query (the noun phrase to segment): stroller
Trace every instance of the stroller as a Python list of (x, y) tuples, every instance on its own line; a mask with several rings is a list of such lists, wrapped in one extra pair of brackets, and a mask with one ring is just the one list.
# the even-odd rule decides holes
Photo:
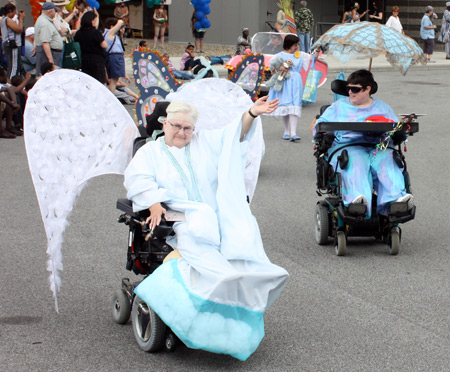
[[(372, 147), (376, 152), (376, 144), (364, 143), (353, 143), (342, 146), (337, 150), (330, 150), (334, 140), (334, 131), (342, 130), (349, 131), (370, 132), (381, 137), (384, 133), (392, 131), (394, 127), (399, 128), (397, 136), (397, 148), (390, 147), (393, 151), (394, 161), (402, 171), (405, 182), (406, 192), (411, 195), (411, 185), (404, 154), (402, 148), (407, 136), (411, 136), (419, 130), (416, 114), (402, 115), (401, 123), (375, 122), (320, 122), (316, 127), (314, 154), (316, 158), (317, 192), (319, 196), (327, 195), (324, 199), (317, 202), (315, 213), (315, 234), (317, 245), (327, 245), (330, 237), (334, 239), (336, 255), (341, 256), (346, 255), (347, 237), (352, 236), (373, 236), (387, 244), (390, 255), (395, 255), (399, 253), (401, 238), (401, 229), (399, 225), (415, 218), (416, 207), (408, 208), (407, 203), (395, 202), (390, 205), (387, 217), (377, 212), (377, 194), (373, 190), (372, 201), (372, 213), (370, 218), (365, 218), (366, 212), (366, 205), (353, 205), (345, 206), (343, 200), (341, 175), (337, 168), (345, 169), (349, 161), (349, 156), (346, 147), (357, 146)], [(329, 162), (341, 149), (335, 169)], [(324, 105), (321, 109), (321, 114), (329, 107)], [(333, 89), (332, 83), (332, 90), (339, 94), (343, 93), (337, 89)]]

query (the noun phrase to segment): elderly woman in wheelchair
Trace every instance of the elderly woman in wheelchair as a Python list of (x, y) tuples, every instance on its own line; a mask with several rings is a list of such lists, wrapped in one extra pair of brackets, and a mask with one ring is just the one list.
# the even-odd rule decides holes
[(336, 239), (336, 255), (345, 255), (347, 235), (364, 236), (372, 235), (385, 241), (389, 246), (389, 252), (396, 255), (399, 251), (401, 231), (398, 225), (414, 218), (415, 212), (406, 165), (400, 146), (408, 136), (418, 131), (418, 123), (414, 122), (416, 115), (408, 115), (399, 120), (390, 106), (372, 96), (377, 90), (377, 84), (374, 80), (372, 73), (366, 70), (359, 70), (350, 74), (347, 81), (336, 80), (332, 84), (332, 90), (339, 94), (348, 96), (337, 101), (323, 111), (316, 121), (314, 129), (316, 145), (317, 169), (319, 196), (323, 193), (332, 195), (318, 203), (316, 210), (316, 239), (319, 245), (326, 244), (330, 235)]

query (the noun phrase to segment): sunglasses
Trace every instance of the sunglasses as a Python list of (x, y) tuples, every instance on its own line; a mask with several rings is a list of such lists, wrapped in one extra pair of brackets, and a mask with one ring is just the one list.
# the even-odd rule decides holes
[(346, 88), (347, 92), (348, 92), (352, 91), (351, 92), (356, 94), (357, 93), (362, 92), (360, 91), (365, 90), (365, 87), (353, 87), (347, 86)]

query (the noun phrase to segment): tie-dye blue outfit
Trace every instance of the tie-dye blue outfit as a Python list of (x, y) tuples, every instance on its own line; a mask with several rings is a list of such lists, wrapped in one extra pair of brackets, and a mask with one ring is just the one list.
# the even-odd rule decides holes
[[(337, 160), (341, 151), (336, 152), (330, 162), (334, 168), (342, 174), (342, 190), (344, 205), (348, 206), (357, 196), (364, 195), (368, 202), (368, 218), (371, 214), (372, 192), (374, 188), (377, 192), (377, 209), (380, 214), (387, 215), (389, 204), (406, 194), (404, 178), (401, 170), (393, 159), (393, 149), (380, 150), (376, 151), (372, 148), (354, 146), (346, 148), (349, 156), (349, 162), (345, 169), (336, 168)], [(383, 116), (398, 123), (398, 119), (391, 107), (378, 99), (374, 99), (370, 106), (361, 108), (353, 105), (347, 97), (334, 102), (316, 122), (362, 122), (372, 116)], [(371, 136), (364, 132), (336, 131), (333, 146), (329, 149), (329, 154), (341, 146), (352, 143), (379, 143), (380, 136)]]

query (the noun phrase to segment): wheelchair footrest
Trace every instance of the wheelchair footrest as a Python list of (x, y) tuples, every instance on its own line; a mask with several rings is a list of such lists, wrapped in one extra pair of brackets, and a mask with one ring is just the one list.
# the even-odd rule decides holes
[(367, 206), (364, 204), (350, 204), (347, 209), (347, 212), (350, 214), (359, 216), (363, 216), (365, 215), (367, 210)]
[[(392, 209), (392, 204), (389, 211), (388, 219), (390, 223), (404, 223), (411, 220), (415, 218), (416, 205), (415, 207), (414, 205), (411, 209), (404, 211), (398, 211), (393, 213), (392, 211), (398, 209), (396, 208)], [(392, 203), (395, 204), (403, 204), (401, 203)]]

